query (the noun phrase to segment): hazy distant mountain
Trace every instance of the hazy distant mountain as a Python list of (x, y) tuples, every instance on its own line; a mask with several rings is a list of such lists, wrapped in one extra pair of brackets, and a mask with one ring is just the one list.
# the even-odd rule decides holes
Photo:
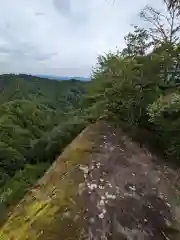
[(48, 75), (38, 74), (40, 75), (35, 75), (38, 77), (51, 79), (62, 80), (67, 80), (74, 79), (82, 81), (88, 81), (91, 79), (87, 77), (80, 77), (70, 76), (72, 77), (68, 76), (62, 76)]

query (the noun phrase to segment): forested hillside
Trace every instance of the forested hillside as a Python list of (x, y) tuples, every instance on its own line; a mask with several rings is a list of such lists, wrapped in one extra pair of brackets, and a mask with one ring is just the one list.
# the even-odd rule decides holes
[(1, 203), (10, 204), (14, 203), (22, 197), (28, 186), (35, 182), (38, 177), (44, 172), (54, 159), (62, 150), (79, 132), (84, 126), (86, 122), (76, 121), (75, 116), (76, 109), (79, 109), (80, 104), (83, 97), (86, 92), (86, 83), (74, 80), (64, 81), (58, 81), (38, 78), (26, 75), (16, 75), (8, 74), (0, 76), (0, 190), (0, 199)]

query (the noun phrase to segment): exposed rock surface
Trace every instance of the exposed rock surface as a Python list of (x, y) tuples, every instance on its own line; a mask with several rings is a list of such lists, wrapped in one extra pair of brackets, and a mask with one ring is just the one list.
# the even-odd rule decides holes
[(81, 239), (98, 240), (102, 239), (123, 240), (147, 240), (152, 239), (159, 240), (180, 239), (180, 219), (179, 178), (178, 171), (174, 172), (170, 167), (160, 164), (152, 154), (145, 149), (140, 148), (138, 144), (134, 143), (119, 130), (115, 129), (107, 122), (101, 121), (90, 126), (80, 134), (56, 161), (45, 175), (29, 193), (25, 197), (13, 211), (8, 220), (0, 230), (0, 240), (22, 240), (26, 239), (35, 240), (71, 240)]

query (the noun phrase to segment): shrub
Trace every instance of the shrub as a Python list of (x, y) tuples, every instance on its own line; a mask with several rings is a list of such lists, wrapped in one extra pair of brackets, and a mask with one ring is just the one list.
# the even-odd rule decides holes
[(156, 138), (157, 136), (161, 145), (164, 148), (166, 156), (174, 158), (174, 160), (178, 160), (180, 157), (180, 103), (180, 93), (178, 92), (173, 92), (159, 97), (159, 99), (147, 107), (149, 117), (149, 121), (153, 124), (155, 132)]

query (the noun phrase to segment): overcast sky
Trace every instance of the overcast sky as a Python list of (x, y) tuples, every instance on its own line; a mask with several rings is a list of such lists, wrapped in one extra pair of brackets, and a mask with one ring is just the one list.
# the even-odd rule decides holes
[(137, 14), (147, 3), (155, 6), (160, 4), (163, 0), (0, 0), (1, 11), (0, 18), (0, 73), (18, 73), (43, 74), (77, 76), (87, 76), (90, 74), (92, 67), (96, 62), (97, 55), (117, 48), (121, 49), (124, 45), (124, 35), (131, 29), (130, 24), (138, 22)]

